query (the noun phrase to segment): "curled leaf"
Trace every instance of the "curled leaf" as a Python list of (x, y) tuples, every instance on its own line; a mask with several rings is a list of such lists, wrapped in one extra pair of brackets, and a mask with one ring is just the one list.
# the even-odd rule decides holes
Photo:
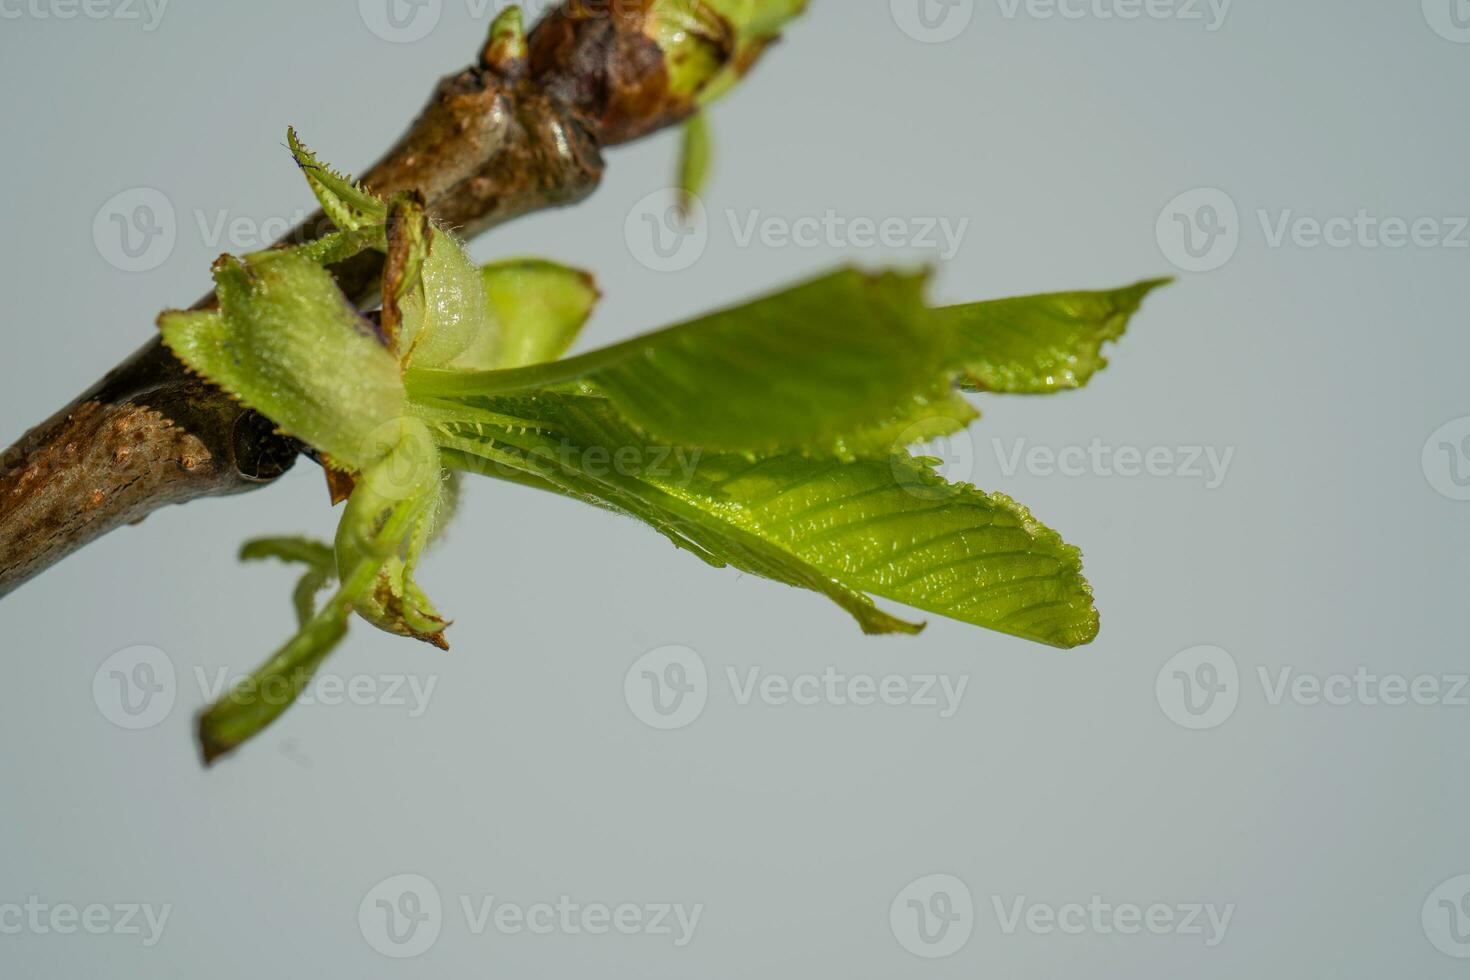
[(219, 311), (169, 311), (159, 321), (164, 343), (191, 369), (271, 419), (285, 432), (304, 441), (340, 465), (355, 470), (374, 460), (369, 451), (370, 437), (383, 425), (405, 415), (405, 393), (398, 366), (322, 267), (289, 251), (265, 253), (244, 261), (226, 255), (215, 266)]
[(287, 134), (288, 144), (294, 157), (326, 214), (342, 232), (356, 231), (372, 225), (383, 225), (387, 215), (387, 203), (347, 176), (336, 172), (324, 164), (300, 140), (292, 127)]

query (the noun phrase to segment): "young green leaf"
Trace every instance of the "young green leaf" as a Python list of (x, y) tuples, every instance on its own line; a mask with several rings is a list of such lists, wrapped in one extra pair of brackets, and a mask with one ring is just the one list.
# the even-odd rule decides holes
[(942, 481), (925, 463), (900, 452), (885, 460), (817, 460), (791, 454), (763, 458), (660, 447), (627, 426), (607, 399), (552, 392), (528, 396), (437, 401), (419, 409), (436, 424), (450, 465), (527, 482), (618, 510), (645, 521), (707, 561), (822, 592), (841, 604), (870, 632), (913, 631), (913, 627), (875, 609), (866, 594), (884, 597), (958, 620), (1064, 648), (1089, 642), (1097, 633), (1097, 617), (1078, 553), (1008, 497)]
[(288, 250), (258, 255), (244, 262), (226, 255), (214, 266), (220, 306), (219, 311), (168, 311), (159, 318), (164, 342), (188, 367), (263, 414), (285, 431), (330, 457), (334, 464), (354, 471), (375, 460), (368, 453), (370, 438), (383, 425), (405, 416), (405, 395), (397, 361), (376, 339), (324, 269)]
[(345, 576), (341, 587), (315, 616), (267, 661), (248, 677), (240, 681), (220, 700), (200, 714), (197, 729), (198, 739), (206, 765), (210, 765), (257, 734), (281, 716), (301, 695), (327, 657), (346, 635), (352, 597), (369, 587), (377, 566), (366, 560)]
[(1108, 363), (1100, 351), (1105, 343), (1119, 339), (1146, 296), (1172, 280), (1161, 278), (1110, 291), (1056, 293), (956, 306), (934, 311), (940, 323), (958, 335), (965, 370), (965, 386), (973, 390), (1025, 394), (1042, 394), (1081, 387)]
[[(207, 765), (263, 731), (298, 699), (324, 660), (345, 636), (352, 612), (390, 633), (415, 637), (444, 647), (442, 629), (447, 625), (412, 579), (414, 565), (431, 538), (441, 505), (439, 455), (426, 428), (418, 420), (406, 419), (374, 435), (392, 441), (392, 449), (368, 451), (378, 459), (360, 477), (339, 527), (335, 553), (320, 544), (293, 539), (271, 539), (246, 546), (243, 558), (275, 557), (306, 563), (312, 568), (295, 593), (301, 628), (275, 655), (199, 717), (198, 736)], [(310, 583), (329, 579), (334, 561), (343, 584), (317, 614), (307, 615), (312, 596), (304, 594)]]
[(294, 157), (326, 214), (342, 232), (355, 231), (373, 225), (381, 226), (387, 218), (387, 203), (347, 176), (336, 172), (319, 161), (315, 154), (301, 142), (293, 127), (288, 132), (288, 144)]
[(210, 765), (254, 736), (274, 721), (299, 698), (324, 660), (346, 635), (349, 610), (340, 602), (334, 601), (309, 622), (268, 661), (199, 716), (198, 737), (205, 764)]
[(521, 258), (489, 264), (481, 268), (482, 281), (491, 316), (498, 326), (499, 341), (496, 350), (486, 350), (476, 343), (458, 360), (470, 370), (507, 369), (554, 361), (563, 356), (577, 338), (601, 295), (591, 274), (542, 259)]
[(758, 301), (598, 351), (556, 363), (500, 372), (416, 371), (406, 378), (414, 396), (513, 393), (579, 381), (608, 396), (623, 416), (656, 440), (710, 450), (764, 454), (791, 452), (843, 457), (888, 451), (891, 431), (952, 409), (953, 335), (935, 324), (921, 297), (926, 277), (845, 270)]

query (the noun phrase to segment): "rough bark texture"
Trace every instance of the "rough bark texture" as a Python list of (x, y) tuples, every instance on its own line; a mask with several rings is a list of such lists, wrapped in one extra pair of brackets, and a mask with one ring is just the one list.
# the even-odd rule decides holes
[[(572, 203), (588, 195), (601, 179), (601, 147), (636, 138), (689, 116), (694, 107), (668, 92), (668, 72), (660, 50), (643, 31), (647, 0), (613, 0), (608, 6), (572, 2), (548, 15), (531, 35), (526, 58), (507, 58), (488, 45), (479, 63), (441, 80), (424, 110), (405, 135), (362, 180), (380, 194), (417, 190), (437, 219), (469, 236), (533, 210)], [(136, 522), (161, 505), (255, 489), (288, 471), (302, 447), (273, 431), (271, 423), (189, 374), (155, 338), (107, 377), (0, 455), (0, 595), (4, 595), (73, 551), (122, 524)], [(384, 259), (373, 252), (333, 269), (345, 292), (361, 304), (374, 300)], [(331, 227), (320, 214), (285, 239), (293, 243), (310, 240)]]

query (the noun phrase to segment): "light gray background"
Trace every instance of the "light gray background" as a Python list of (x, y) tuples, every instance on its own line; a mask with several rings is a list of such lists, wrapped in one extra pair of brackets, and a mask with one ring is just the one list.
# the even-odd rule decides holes
[[(447, 544), (426, 564), (425, 586), (457, 620), (448, 657), (358, 627), (329, 668), (338, 675), (435, 674), (439, 686), (421, 719), (389, 705), (298, 708), (226, 766), (202, 772), (190, 738), (199, 669), (247, 670), (290, 633), (289, 571), (235, 564), (244, 537), (332, 531), (319, 471), (305, 464), (268, 492), (170, 510), (97, 544), (0, 603), (5, 679), (0, 686), (0, 902), (172, 904), (162, 942), (147, 950), (134, 935), (0, 935), (0, 974), (12, 977), (978, 977), (1464, 976), (1425, 936), (1420, 908), (1440, 883), (1469, 871), (1467, 707), (1269, 704), (1256, 669), (1445, 676), (1470, 670), (1464, 630), (1467, 504), (1436, 493), (1420, 458), (1431, 431), (1469, 413), (1466, 249), (1269, 246), (1256, 215), (1470, 216), (1464, 107), (1470, 48), (1433, 32), (1417, 0), (1237, 0), (1218, 31), (1184, 19), (1048, 19), (980, 0), (960, 37), (933, 45), (904, 34), (886, 2), (823, 0), (713, 118), (720, 146), (706, 254), (684, 274), (660, 275), (638, 264), (624, 234), (630, 209), (669, 182), (677, 143), (669, 134), (610, 154), (606, 184), (587, 205), (509, 225), (474, 244), (477, 258), (540, 253), (596, 270), (607, 294), (582, 346), (621, 338), (834, 265), (924, 261), (924, 250), (738, 247), (724, 215), (970, 218), (961, 252), (938, 269), (935, 296), (948, 301), (1120, 284), (1174, 271), (1156, 239), (1156, 219), (1178, 193), (1221, 188), (1240, 208), (1239, 254), (1155, 297), (1089, 390), (1053, 400), (985, 400), (973, 444), (974, 482), (1012, 494), (1083, 548), (1105, 622), (1097, 644), (1069, 655), (938, 619), (920, 639), (869, 639), (818, 597), (701, 565), (636, 524), (509, 486), (475, 482)], [(395, 137), (438, 77), (473, 57), (485, 22), (456, 0), (422, 41), (392, 44), (370, 33), (354, 3), (174, 1), (154, 31), (122, 18), (49, 20), (10, 0), (0, 33), (5, 153), (0, 248), (7, 307), (0, 412), (7, 443), (147, 338), (158, 309), (197, 298), (215, 253), (195, 215), (278, 219), (312, 203), (282, 144), (288, 122), (340, 166), (362, 167)], [(703, 920), (687, 949), (658, 936), (473, 935), (458, 905), (462, 894), (520, 903), (703, 903)], [(830, 664), (850, 673), (968, 677), (961, 709), (737, 705), (724, 671), (819, 672)], [(1234, 905), (1225, 941), (1206, 949), (1204, 936), (1004, 933), (992, 901), (1066, 902)], [(1236, 451), (1223, 486), (1192, 478), (1002, 474), (992, 439), (1063, 449), (1098, 437), (1111, 447), (1206, 446)], [(645, 652), (673, 643), (696, 649), (711, 671), (708, 709), (683, 731), (652, 731), (624, 703), (624, 674)], [(358, 903), (386, 877), (426, 875), (445, 901), (442, 936), (417, 962), (379, 956), (359, 929)], [(963, 880), (977, 909), (972, 939), (948, 960), (917, 959), (890, 930), (889, 904), (912, 880), (940, 872)], [(138, 732), (115, 727), (93, 701), (93, 676), (112, 653), (138, 644), (164, 650), (178, 670), (178, 702), (163, 724)], [(1162, 711), (1154, 680), (1171, 656), (1204, 643), (1224, 647), (1240, 666), (1239, 709), (1214, 730), (1185, 731)], [(117, 192), (157, 187), (177, 208), (177, 246), (154, 271), (119, 272), (93, 244), (93, 219)]]

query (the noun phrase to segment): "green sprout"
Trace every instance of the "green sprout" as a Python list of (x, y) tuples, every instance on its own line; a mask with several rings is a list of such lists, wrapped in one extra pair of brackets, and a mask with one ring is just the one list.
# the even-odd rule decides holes
[[(912, 447), (961, 430), (978, 416), (959, 390), (1036, 394), (1081, 387), (1105, 363), (1100, 348), (1119, 336), (1157, 280), (1107, 292), (1074, 292), (942, 308), (926, 303), (927, 274), (843, 269), (755, 301), (580, 356), (565, 358), (599, 296), (589, 275), (545, 260), (523, 259), (476, 268), (460, 242), (408, 194), (384, 200), (323, 165), (290, 133), (292, 152), (337, 231), (308, 245), (220, 259), (214, 266), (218, 309), (163, 314), (162, 340), (189, 368), (265, 416), (316, 456), (347, 501), (333, 545), (277, 538), (246, 545), (244, 559), (275, 558), (305, 566), (295, 597), (300, 630), (258, 670), (200, 716), (199, 735), (207, 762), (238, 747), (279, 717), (345, 635), (352, 613), (383, 630), (446, 648), (447, 619), (414, 581), (420, 559), (451, 514), (459, 473), (480, 474), (570, 497), (641, 520), (701, 559), (823, 594), (850, 613), (866, 633), (917, 633), (922, 627), (878, 609), (874, 596), (1041, 643), (1069, 649), (1094, 639), (1099, 621), (1078, 551), (1007, 496), (945, 481)], [(370, 248), (386, 255), (380, 313), (364, 316), (345, 298), (326, 267)], [(337, 589), (318, 606), (315, 598), (332, 581)]]

